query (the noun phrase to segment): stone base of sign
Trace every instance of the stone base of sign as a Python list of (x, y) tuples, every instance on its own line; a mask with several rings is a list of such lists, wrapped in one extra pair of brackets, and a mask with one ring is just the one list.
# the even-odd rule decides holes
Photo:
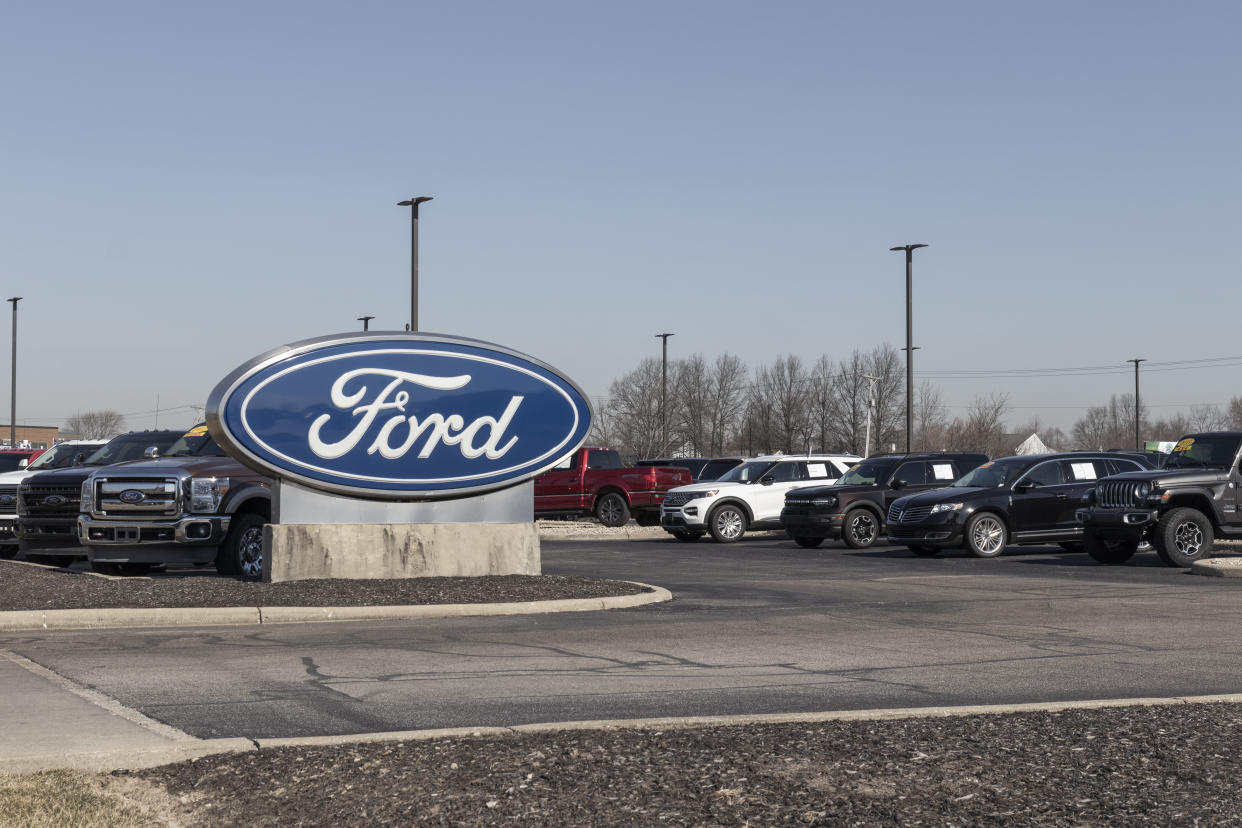
[(448, 576), (541, 575), (539, 534), (532, 520), (520, 523), (314, 524), (268, 524), (264, 530), (264, 581), (275, 582), (329, 578), (376, 579)]

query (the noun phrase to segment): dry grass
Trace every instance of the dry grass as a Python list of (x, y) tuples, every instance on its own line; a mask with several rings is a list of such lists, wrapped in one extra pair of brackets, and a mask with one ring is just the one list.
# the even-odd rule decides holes
[(182, 826), (187, 824), (180, 815), (184, 808), (181, 802), (151, 783), (133, 777), (117, 777), (66, 770), (58, 770), (25, 775), (0, 775), (0, 825), (4, 828), (144, 828), (155, 826)]

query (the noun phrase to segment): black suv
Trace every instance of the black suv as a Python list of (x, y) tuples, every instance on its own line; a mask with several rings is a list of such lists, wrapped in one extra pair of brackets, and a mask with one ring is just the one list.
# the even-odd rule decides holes
[(1101, 478), (1120, 473), (1152, 468), (1150, 462), (1140, 454), (1108, 452), (1072, 452), (1008, 457), (986, 462), (944, 489), (899, 498), (891, 504), (887, 517), (889, 542), (907, 546), (919, 556), (935, 555), (941, 548), (962, 547), (977, 557), (995, 557), (1011, 544), (1057, 543), (1069, 550), (1081, 550), (1083, 529), (1075, 515), (1085, 496)]
[(858, 549), (870, 547), (881, 534), (885, 516), (892, 501), (901, 496), (946, 486), (987, 460), (986, 455), (965, 453), (920, 453), (876, 456), (858, 463), (832, 485), (798, 488), (787, 493), (780, 520), (787, 533), (802, 547), (817, 547), (826, 538), (843, 541), (847, 547)]
[(1088, 553), (1100, 563), (1115, 564), (1126, 562), (1144, 541), (1149, 541), (1166, 565), (1186, 567), (1210, 553), (1215, 535), (1242, 538), (1242, 431), (1189, 434), (1177, 443), (1160, 468), (1151, 471), (1127, 473), (1099, 481), (1078, 516), (1084, 525), (1084, 544)]
[(77, 527), (82, 482), (98, 467), (141, 458), (152, 447), (158, 453), (166, 450), (183, 434), (182, 430), (149, 430), (124, 434), (114, 438), (85, 459), (82, 465), (39, 472), (25, 478), (18, 488), (17, 517), (16, 531), (20, 550), (28, 561), (56, 565), (66, 564), (76, 557), (86, 557), (86, 550), (79, 545)]

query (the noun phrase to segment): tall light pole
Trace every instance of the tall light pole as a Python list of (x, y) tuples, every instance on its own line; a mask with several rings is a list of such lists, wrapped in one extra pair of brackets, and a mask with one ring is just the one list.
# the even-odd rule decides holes
[(1139, 374), (1139, 367), (1141, 362), (1148, 361), (1145, 359), (1131, 359), (1126, 361), (1134, 363), (1135, 371), (1135, 451), (1141, 451), (1142, 447), (1140, 443), (1140, 413)]
[(906, 397), (906, 454), (911, 451), (911, 437), (913, 425), (913, 353), (914, 347), (912, 343), (912, 254), (915, 249), (927, 247), (927, 244), (910, 244), (902, 246), (890, 248), (891, 251), (905, 251), (906, 271), (906, 344), (907, 368)]
[(23, 297), (13, 297), (6, 300), (12, 303), (12, 357), (11, 380), (11, 409), (10, 446), (16, 449), (17, 443), (15, 435), (16, 429), (16, 376), (17, 358), (16, 354), (17, 340), (17, 304)]
[(880, 378), (876, 376), (862, 375), (864, 379), (870, 380), (869, 388), (867, 414), (866, 431), (864, 458), (869, 457), (869, 450), (871, 427), (874, 409), (874, 390), (875, 384)]
[(418, 329), (418, 295), (419, 291), (418, 278), (418, 229), (419, 205), (433, 199), (433, 197), (419, 196), (398, 203), (398, 206), (411, 207), (411, 309), (409, 330), (415, 333)]
[(364, 316), (356, 318), (363, 323), (363, 331), (369, 331), (369, 321), (375, 318), (374, 316), (370, 315), (364, 315)]
[(667, 390), (667, 339), (674, 333), (662, 333), (654, 335), (662, 340), (662, 378), (660, 411), (662, 428), (662, 446), (661, 453), (665, 452), (668, 447), (667, 410), (666, 404)]

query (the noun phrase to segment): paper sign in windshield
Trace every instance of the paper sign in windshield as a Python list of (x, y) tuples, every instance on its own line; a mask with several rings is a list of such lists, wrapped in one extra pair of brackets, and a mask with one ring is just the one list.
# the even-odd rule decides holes
[(939, 480), (954, 480), (953, 468), (951, 464), (933, 464), (932, 467), (934, 475), (934, 479)]
[(1083, 463), (1072, 463), (1071, 467), (1073, 475), (1076, 480), (1093, 480), (1097, 478), (1094, 464), (1089, 462)]
[(810, 477), (815, 478), (823, 478), (828, 476), (827, 474), (826, 465), (822, 463), (808, 463), (808, 472)]

